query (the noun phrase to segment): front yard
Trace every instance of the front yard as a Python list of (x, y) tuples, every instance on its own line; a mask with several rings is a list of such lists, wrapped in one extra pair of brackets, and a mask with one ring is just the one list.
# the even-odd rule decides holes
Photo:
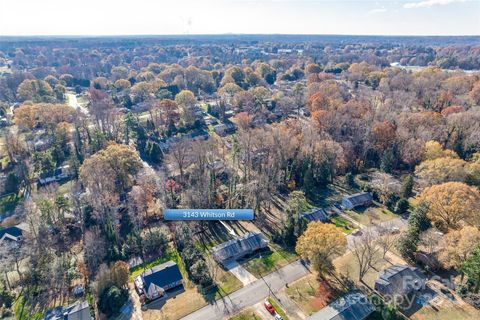
[(245, 269), (256, 277), (259, 278), (268, 274), (298, 259), (298, 256), (293, 252), (284, 249), (274, 244), (269, 245), (270, 251), (263, 251), (256, 254), (245, 262), (240, 263)]
[(252, 310), (251, 309), (247, 309), (236, 315), (228, 319), (229, 320), (262, 320), (262, 318)]
[(132, 268), (130, 277), (132, 280), (139, 275), (145, 270), (157, 265), (171, 260), (177, 263), (184, 279), (184, 285), (185, 291), (166, 301), (155, 301), (148, 305), (146, 310), (142, 312), (144, 319), (179, 319), (205, 306), (210, 302), (216, 300), (241, 288), (242, 284), (234, 275), (224, 270), (214, 262), (211, 256), (206, 256), (208, 266), (215, 283), (216, 287), (202, 294), (198, 289), (196, 285), (188, 279), (188, 275), (182, 260), (177, 251), (171, 246), (163, 256), (142, 265)]
[(393, 220), (399, 217), (387, 209), (382, 207), (373, 206), (366, 208), (351, 210), (346, 210), (343, 212), (353, 219), (361, 224), (368, 226), (388, 221)]
[(340, 216), (335, 216), (337, 217), (332, 218), (330, 222), (342, 230), (345, 234), (349, 234), (353, 232), (356, 228), (354, 224), (346, 219)]
[(331, 302), (340, 296), (343, 291), (341, 287), (332, 286), (337, 283), (335, 281), (327, 282), (320, 282), (317, 278), (316, 274), (311, 274), (289, 285), (285, 290), (285, 292), (292, 301), (308, 316), (320, 310), (326, 306)]

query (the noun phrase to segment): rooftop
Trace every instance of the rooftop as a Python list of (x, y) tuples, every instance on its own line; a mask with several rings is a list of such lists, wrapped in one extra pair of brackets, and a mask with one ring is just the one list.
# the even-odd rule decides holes
[(332, 303), (306, 319), (307, 320), (362, 320), (368, 317), (375, 309), (375, 308), (364, 294), (357, 292), (353, 292), (346, 295)]

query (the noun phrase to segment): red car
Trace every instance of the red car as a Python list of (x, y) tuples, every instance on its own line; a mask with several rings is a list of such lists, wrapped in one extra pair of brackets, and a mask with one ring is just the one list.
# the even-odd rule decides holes
[(274, 308), (271, 303), (267, 300), (265, 300), (264, 303), (264, 305), (268, 312), (273, 315), (277, 313), (276, 312)]

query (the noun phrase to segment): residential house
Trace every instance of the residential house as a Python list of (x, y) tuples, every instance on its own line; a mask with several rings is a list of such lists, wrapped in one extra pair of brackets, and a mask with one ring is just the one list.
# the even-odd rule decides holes
[(4, 242), (17, 243), (21, 241), (23, 234), (23, 230), (15, 226), (11, 226), (13, 227), (8, 227), (0, 230), (0, 243)]
[(215, 260), (221, 264), (225, 265), (225, 262), (241, 258), (256, 251), (268, 247), (268, 241), (262, 237), (261, 233), (255, 232), (249, 232), (243, 236), (236, 239), (230, 240), (212, 248), (211, 251)]
[(302, 214), (302, 217), (310, 222), (313, 221), (320, 221), (324, 222), (328, 220), (328, 217), (324, 209), (322, 208), (314, 208), (309, 211)]
[(236, 130), (236, 126), (232, 123), (230, 124), (222, 124), (215, 127), (214, 127), (213, 131), (219, 135), (219, 136), (224, 137), (230, 134), (233, 134)]
[(171, 260), (167, 262), (156, 266), (143, 272), (140, 276), (136, 277), (134, 281), (137, 292), (140, 296), (144, 295), (146, 299), (153, 300), (164, 296), (166, 291), (182, 285), (183, 281), (182, 275), (177, 264)]
[(90, 311), (90, 304), (86, 301), (78, 302), (67, 307), (58, 307), (48, 310), (45, 316), (44, 320), (93, 320)]
[(342, 200), (342, 206), (343, 206), (348, 209), (353, 209), (359, 207), (366, 207), (370, 206), (373, 202), (373, 198), (371, 193), (367, 192), (360, 192), (362, 193), (358, 193), (348, 196), (344, 197)]
[(41, 176), (38, 180), (39, 184), (42, 185), (46, 185), (54, 182), (58, 182), (69, 178), (72, 176), (72, 171), (70, 170), (70, 166), (66, 165), (67, 166), (59, 167), (47, 173), (41, 175)]
[(375, 282), (374, 289), (384, 297), (405, 296), (416, 291), (423, 289), (425, 285), (426, 278), (417, 268), (406, 265), (397, 264), (385, 269), (380, 272), (378, 278)]
[(364, 320), (376, 310), (374, 306), (363, 293), (357, 292), (351, 292), (340, 298), (309, 317), (305, 320)]

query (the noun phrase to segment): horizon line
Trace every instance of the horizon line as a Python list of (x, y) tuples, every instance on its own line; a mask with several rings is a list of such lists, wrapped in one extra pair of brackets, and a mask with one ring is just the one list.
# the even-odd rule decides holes
[(45, 37), (66, 37), (64, 38), (75, 37), (77, 38), (82, 37), (86, 38), (88, 37), (92, 38), (99, 37), (97, 38), (112, 37), (172, 37), (205, 36), (359, 36), (382, 37), (480, 37), (480, 34), (453, 34), (449, 35), (439, 34), (366, 34), (320, 33), (244, 33), (185, 33), (181, 34), (176, 34), (28, 34), (30, 35), (22, 34), (0, 34), (0, 38), (11, 38), (16, 37), (25, 38), (32, 37), (36, 38)]

